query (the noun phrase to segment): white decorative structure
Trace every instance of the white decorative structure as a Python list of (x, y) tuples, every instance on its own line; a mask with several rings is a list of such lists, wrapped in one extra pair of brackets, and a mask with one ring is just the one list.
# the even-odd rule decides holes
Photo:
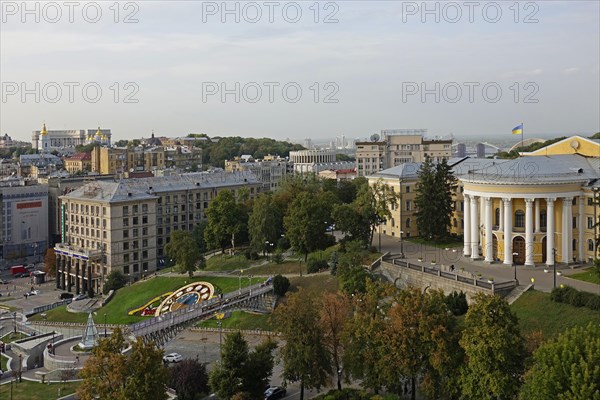
[(79, 344), (79, 348), (86, 350), (90, 350), (96, 346), (98, 342), (98, 332), (92, 317), (92, 315), (90, 312), (88, 319), (86, 327), (82, 336), (81, 342)]

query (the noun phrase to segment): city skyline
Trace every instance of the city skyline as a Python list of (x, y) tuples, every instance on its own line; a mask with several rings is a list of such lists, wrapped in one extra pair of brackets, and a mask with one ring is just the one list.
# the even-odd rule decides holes
[[(45, 121), (50, 129), (77, 129), (99, 125), (112, 129), (119, 140), (150, 136), (153, 129), (160, 136), (181, 136), (190, 133), (205, 133), (211, 136), (237, 136), (324, 140), (343, 134), (350, 138), (369, 136), (383, 129), (426, 127), (432, 135), (491, 139), (510, 138), (510, 128), (524, 121), (526, 137), (587, 136), (599, 131), (600, 86), (598, 2), (528, 2), (510, 3), (480, 2), (474, 10), (459, 1), (454, 9), (435, 1), (423, 10), (420, 2), (334, 2), (308, 3), (282, 2), (272, 11), (259, 1), (256, 8), (245, 7), (243, 3), (227, 2), (230, 13), (215, 2), (157, 2), (100, 3), (100, 14), (88, 3), (79, 3), (69, 23), (69, 10), (57, 2), (61, 16), (41, 3), (28, 15), (19, 3), (3, 2), (0, 47), (2, 54), (0, 64), (2, 87), (0, 132), (25, 141)], [(94, 96), (99, 87), (103, 94)]]

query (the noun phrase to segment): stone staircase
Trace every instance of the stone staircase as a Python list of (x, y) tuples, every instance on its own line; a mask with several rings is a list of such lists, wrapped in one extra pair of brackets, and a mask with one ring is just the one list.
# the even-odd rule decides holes
[(509, 305), (513, 303), (525, 292), (532, 288), (534, 286), (531, 284), (527, 285), (520, 285), (514, 288), (505, 298)]

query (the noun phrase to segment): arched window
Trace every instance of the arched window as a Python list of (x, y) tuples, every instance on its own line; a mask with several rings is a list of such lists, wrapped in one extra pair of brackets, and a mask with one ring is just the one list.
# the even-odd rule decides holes
[(499, 226), (500, 224), (500, 210), (501, 209), (497, 208), (495, 210), (495, 221), (494, 225)]
[(407, 218), (406, 221), (406, 228), (410, 228), (410, 224), (411, 224), (410, 218)]
[(515, 213), (515, 227), (522, 228), (525, 226), (525, 215), (523, 211), (521, 210), (517, 210)]
[(594, 251), (594, 241), (592, 239), (588, 239), (588, 251)]

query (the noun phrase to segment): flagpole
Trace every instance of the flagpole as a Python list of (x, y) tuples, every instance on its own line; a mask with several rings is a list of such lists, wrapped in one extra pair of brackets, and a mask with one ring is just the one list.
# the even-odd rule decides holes
[(521, 134), (522, 138), (521, 145), (521, 150), (523, 151), (524, 134), (524, 123), (522, 123), (521, 126)]

